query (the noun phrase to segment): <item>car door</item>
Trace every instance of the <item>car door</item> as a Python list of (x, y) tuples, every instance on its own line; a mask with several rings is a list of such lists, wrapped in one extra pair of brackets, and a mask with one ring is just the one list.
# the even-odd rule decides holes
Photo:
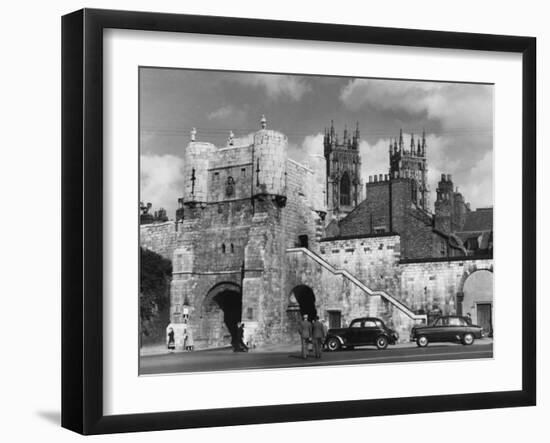
[(463, 336), (467, 327), (466, 321), (459, 317), (448, 317), (448, 324), (446, 333), (445, 338), (446, 341), (451, 341), (459, 339)]
[(440, 317), (433, 323), (432, 327), (427, 329), (426, 333), (428, 340), (436, 342), (444, 340), (445, 335), (446, 331), (447, 319), (442, 317)]
[(351, 322), (348, 332), (348, 342), (351, 346), (352, 345), (360, 344), (362, 339), (362, 324), (363, 324), (362, 320), (357, 319)]
[(361, 335), (362, 343), (367, 344), (373, 344), (376, 342), (376, 338), (378, 334), (378, 328), (376, 324), (373, 320), (364, 320), (363, 326)]

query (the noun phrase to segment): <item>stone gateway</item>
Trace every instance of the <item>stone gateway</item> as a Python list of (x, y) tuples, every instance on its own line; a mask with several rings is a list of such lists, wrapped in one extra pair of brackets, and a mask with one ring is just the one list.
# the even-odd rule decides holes
[(406, 151), (402, 133), (390, 147), (388, 173), (371, 178), (363, 189), (359, 174), (361, 161), (358, 149), (359, 126), (349, 138), (346, 130), (340, 143), (333, 127), (325, 131), (325, 155), (312, 155), (303, 165), (289, 158), (287, 136), (268, 127), (264, 116), (250, 144), (239, 144), (231, 133), (226, 146), (219, 147), (196, 139), (201, 137), (194, 130), (184, 156), (184, 187), (175, 220), (166, 221), (165, 215), (142, 217), (140, 245), (172, 260), (173, 276), (171, 284), (170, 325), (174, 332), (176, 348), (183, 349), (186, 335), (192, 334), (195, 349), (225, 346), (237, 339), (239, 322), (245, 322), (245, 341), (251, 346), (275, 343), (299, 343), (298, 324), (304, 313), (312, 319), (316, 314), (331, 327), (339, 327), (358, 317), (380, 317), (406, 341), (413, 324), (426, 321), (436, 314), (471, 313), (474, 321), (492, 322), (492, 288), (483, 278), (484, 296), (476, 298), (475, 280), (470, 275), (479, 269), (492, 274), (492, 210), (472, 211), (453, 185), (451, 176), (443, 176), (438, 189), (434, 215), (429, 210), (425, 137), (411, 141), (410, 149)]

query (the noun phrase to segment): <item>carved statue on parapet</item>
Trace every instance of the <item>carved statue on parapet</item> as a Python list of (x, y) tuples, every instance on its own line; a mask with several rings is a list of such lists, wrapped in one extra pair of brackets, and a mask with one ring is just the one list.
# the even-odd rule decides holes
[(149, 213), (150, 208), (151, 210), (152, 205), (150, 202), (145, 205), (143, 202), (140, 202), (140, 209), (142, 213), (142, 215), (148, 215)]

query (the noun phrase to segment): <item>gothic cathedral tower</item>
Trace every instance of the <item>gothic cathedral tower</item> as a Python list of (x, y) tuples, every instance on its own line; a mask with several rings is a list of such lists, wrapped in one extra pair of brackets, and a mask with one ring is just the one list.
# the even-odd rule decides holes
[(404, 143), (402, 130), (400, 130), (399, 138), (390, 143), (389, 149), (390, 165), (390, 178), (408, 178), (413, 179), (412, 196), (412, 200), (417, 206), (430, 213), (429, 191), (427, 173), (426, 145), (425, 132), (415, 145), (414, 135), (411, 135), (410, 148), (407, 150)]
[(343, 137), (341, 141), (335, 131), (332, 120), (329, 130), (325, 129), (324, 142), (324, 155), (326, 159), (327, 171), (327, 206), (328, 220), (336, 219), (338, 220), (344, 217), (356, 207), (362, 200), (361, 163), (359, 148), (360, 135), (358, 122), (356, 128), (350, 138), (347, 127), (344, 130)]

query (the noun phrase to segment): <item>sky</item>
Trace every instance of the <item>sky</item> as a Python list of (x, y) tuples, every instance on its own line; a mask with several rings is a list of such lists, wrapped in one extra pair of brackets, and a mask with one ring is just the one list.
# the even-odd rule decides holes
[(266, 114), (268, 128), (282, 131), (289, 139), (289, 157), (301, 162), (307, 161), (308, 154), (323, 153), (323, 133), (332, 120), (340, 138), (345, 126), (352, 130), (358, 121), (361, 134), (360, 147), (363, 181), (367, 181), (369, 175), (389, 173), (388, 149), (390, 140), (397, 137), (401, 128), (408, 148), (411, 133), (417, 138), (425, 130), (427, 143), (428, 176), (432, 209), (437, 185), (442, 173), (451, 174), (455, 185), (473, 208), (493, 206), (493, 99), (494, 89), (492, 85), (386, 79), (292, 75), (154, 68), (140, 68), (140, 121), (141, 201), (152, 203), (153, 208), (164, 207), (172, 219), (183, 189), (182, 174), (184, 152), (192, 127), (197, 129), (197, 140), (210, 142), (219, 147), (225, 146), (230, 130), (236, 137), (246, 139), (259, 129), (261, 115)]

